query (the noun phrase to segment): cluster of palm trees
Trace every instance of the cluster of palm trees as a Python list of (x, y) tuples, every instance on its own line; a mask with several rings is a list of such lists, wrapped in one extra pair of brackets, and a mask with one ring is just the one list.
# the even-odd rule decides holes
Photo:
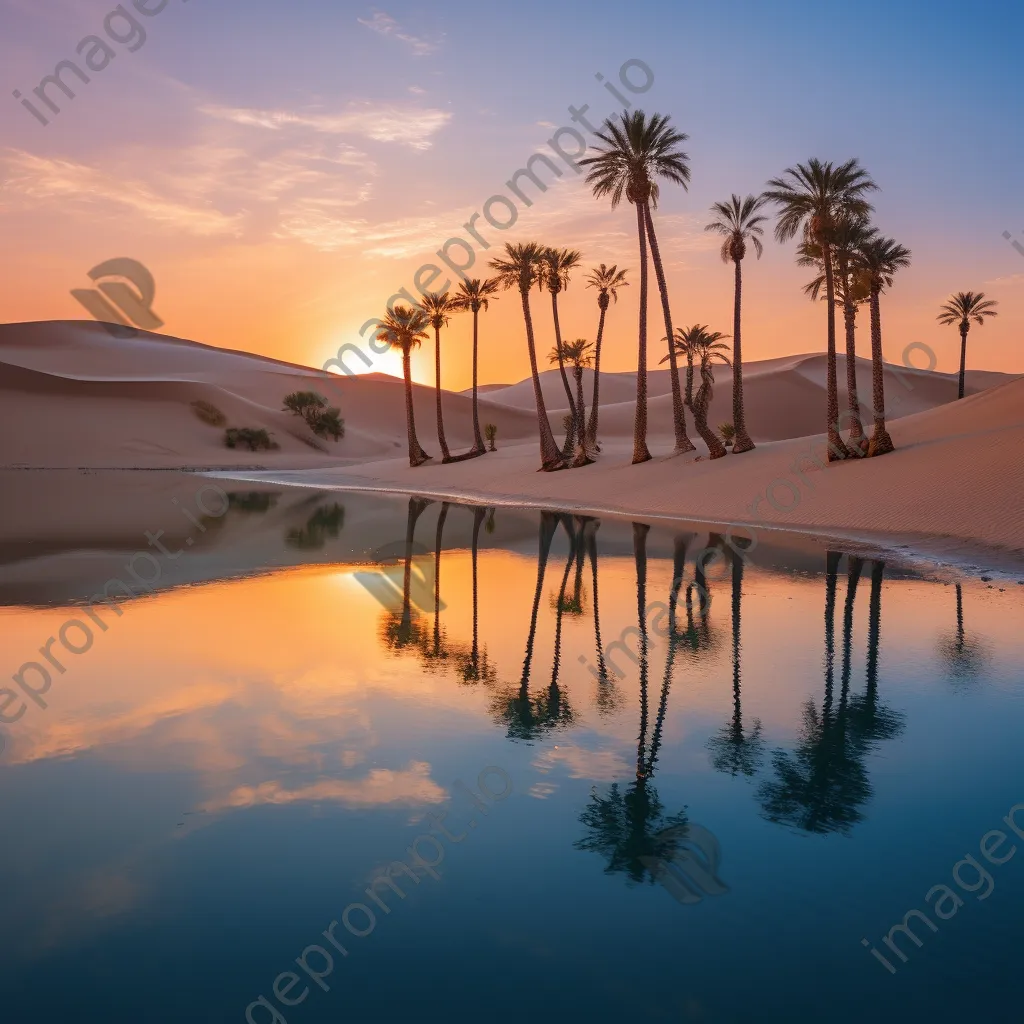
[[(742, 352), (742, 265), (750, 247), (760, 259), (768, 206), (774, 205), (777, 216), (774, 233), (780, 244), (798, 237), (797, 263), (817, 271), (804, 292), (826, 303), (828, 461), (886, 454), (895, 448), (886, 427), (882, 346), (881, 294), (892, 287), (896, 273), (910, 265), (911, 252), (870, 223), (873, 207), (867, 197), (879, 187), (855, 158), (839, 164), (814, 158), (787, 169), (762, 192), (715, 203), (706, 230), (722, 236), (721, 258), (734, 267), (734, 300), (731, 360), (722, 341), (727, 336), (701, 325), (674, 330), (669, 296), (653, 215), (660, 199), (661, 180), (687, 189), (691, 175), (689, 157), (680, 147), (689, 137), (672, 126), (669, 116), (637, 110), (606, 121), (597, 135), (596, 155), (580, 160), (595, 198), (608, 199), (614, 210), (624, 199), (636, 208), (640, 268), (636, 398), (632, 462), (641, 463), (652, 458), (647, 442), (648, 249), (654, 268), (662, 310), (671, 386), (675, 453), (695, 451), (687, 430), (685, 410), (688, 406), (712, 460), (728, 454), (725, 445), (707, 423), (716, 360), (732, 365), (733, 454), (742, 454), (755, 448), (745, 421)], [(542, 470), (550, 471), (587, 465), (600, 450), (598, 439), (600, 359), (607, 309), (626, 282), (626, 271), (602, 264), (591, 272), (586, 283), (598, 291), (599, 319), (596, 344), (563, 341), (557, 300), (583, 259), (579, 251), (525, 242), (506, 244), (503, 256), (490, 262), (495, 278), (462, 280), (456, 293), (426, 293), (418, 305), (389, 308), (377, 336), (403, 352), (410, 463), (415, 467), (430, 458), (418, 443), (413, 418), (410, 353), (434, 328), (438, 441), (444, 462), (483, 455), (477, 401), (478, 315), (498, 289), (519, 290), (536, 403)], [(441, 402), (441, 329), (456, 310), (474, 314), (473, 373), (473, 447), (463, 455), (451, 456), (445, 439)], [(550, 360), (558, 366), (569, 409), (564, 445), (555, 442), (541, 389), (530, 294), (535, 286), (550, 293), (555, 341)], [(962, 342), (958, 397), (963, 397), (967, 334), (972, 321), (981, 325), (997, 304), (982, 293), (960, 292), (942, 307), (939, 322), (959, 325)], [(856, 372), (857, 308), (865, 303), (870, 311), (873, 434), (868, 439), (862, 422)], [(847, 406), (841, 413), (837, 377), (836, 308), (844, 310)], [(581, 384), (583, 368), (592, 364), (595, 373), (590, 419), (586, 419)], [(687, 367), (685, 391), (679, 379), (679, 362), (685, 356)], [(570, 385), (567, 364), (577, 377), (575, 393)], [(695, 365), (702, 381), (693, 389)], [(849, 436), (842, 438), (843, 419)]]

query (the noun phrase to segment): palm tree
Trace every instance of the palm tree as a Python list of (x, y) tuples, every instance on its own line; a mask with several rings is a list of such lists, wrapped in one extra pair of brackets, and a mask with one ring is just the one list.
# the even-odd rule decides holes
[[(556, 353), (560, 351), (562, 340), (558, 310), (558, 294), (568, 288), (570, 272), (578, 267), (583, 255), (577, 250), (549, 248), (544, 249), (542, 260), (543, 285), (551, 296)], [(573, 437), (577, 432), (577, 411), (565, 368), (563, 358), (559, 355), (558, 362), (560, 374), (567, 398), (569, 411), (572, 416), (572, 426), (566, 438), (563, 450), (563, 458), (568, 458), (571, 450)]]
[(943, 305), (937, 318), (942, 325), (958, 324), (961, 338), (961, 352), (958, 391), (958, 399), (964, 398), (965, 380), (966, 348), (971, 319), (979, 326), (984, 326), (984, 318), (998, 315), (994, 308), (998, 303), (994, 300), (986, 300), (983, 292), (957, 292)]
[(482, 455), (485, 451), (484, 441), (481, 434), (478, 405), (478, 331), (479, 311), (488, 309), (490, 297), (499, 289), (499, 282), (495, 279), (482, 280), (478, 279), (464, 279), (460, 282), (458, 291), (454, 299), (454, 308), (460, 311), (471, 311), (473, 316), (472, 399), (472, 413), (474, 440), (473, 453)]
[[(646, 239), (649, 239), (662, 302), (666, 339), (673, 336), (667, 286), (651, 212), (657, 205), (660, 193), (659, 176), (687, 189), (690, 176), (688, 156), (677, 147), (689, 137), (670, 126), (669, 116), (638, 111), (619, 114), (619, 124), (609, 118), (596, 134), (605, 147), (597, 147), (599, 155), (581, 160), (580, 165), (592, 167), (586, 179), (598, 199), (609, 195), (613, 210), (623, 198), (636, 205), (641, 264), (640, 322), (638, 352), (638, 394), (634, 444), (634, 464), (651, 458), (646, 445), (647, 408), (646, 381)], [(674, 348), (669, 344), (676, 452), (686, 452), (696, 450), (686, 433), (685, 417)]]
[(392, 347), (400, 348), (402, 353), (410, 466), (417, 467), (432, 457), (421, 448), (416, 435), (412, 394), (411, 367), (411, 351), (428, 337), (426, 329), (430, 322), (428, 316), (421, 308), (396, 305), (388, 309), (376, 335), (376, 340), (386, 342)]
[(587, 286), (598, 290), (598, 302), (600, 313), (594, 359), (594, 384), (592, 406), (586, 432), (586, 445), (591, 452), (599, 451), (597, 439), (599, 399), (600, 362), (606, 313), (611, 302), (617, 302), (618, 289), (628, 286), (625, 270), (619, 271), (616, 265), (609, 267), (602, 263), (598, 268), (591, 271), (587, 278)]
[(779, 242), (786, 242), (802, 231), (805, 241), (818, 244), (821, 248), (825, 276), (827, 315), (827, 405), (828, 461), (849, 458), (851, 454), (840, 436), (835, 337), (835, 291), (832, 254), (832, 238), (837, 222), (844, 217), (852, 219), (867, 217), (874, 209), (864, 197), (870, 191), (877, 190), (877, 186), (856, 159), (852, 158), (839, 166), (813, 158), (807, 163), (786, 169), (782, 176), (769, 180), (765, 197), (781, 207), (774, 234)]
[(690, 342), (695, 359), (699, 360), (701, 383), (694, 397), (692, 410), (697, 431), (708, 446), (709, 456), (712, 460), (728, 455), (727, 450), (721, 440), (708, 426), (707, 418), (710, 402), (713, 396), (714, 373), (713, 366), (716, 361), (729, 365), (727, 353), (730, 349), (721, 339), (727, 337), (719, 332), (702, 333)]
[[(856, 372), (856, 317), (858, 305), (869, 299), (870, 287), (867, 277), (858, 266), (859, 249), (877, 236), (877, 231), (864, 220), (852, 220), (843, 216), (836, 224), (832, 234), (833, 274), (837, 284), (837, 305), (841, 304), (844, 312), (846, 377), (850, 428), (849, 442), (857, 455), (867, 454), (868, 444), (861, 421)], [(822, 273), (804, 289), (812, 299), (817, 299), (825, 282), (821, 245), (807, 240), (799, 249), (798, 264), (819, 266)]]
[(894, 451), (894, 445), (885, 424), (884, 371), (880, 306), (880, 293), (891, 286), (896, 272), (910, 265), (911, 252), (891, 239), (875, 235), (863, 242), (856, 252), (856, 265), (868, 280), (871, 323), (872, 365), (873, 392), (872, 397), (874, 428), (868, 449), (868, 456), (882, 455)]
[[(576, 398), (574, 404), (574, 423), (580, 424), (585, 422), (585, 407), (582, 381), (584, 368), (592, 364), (593, 345), (585, 339), (577, 339), (571, 342), (561, 342), (549, 355), (549, 361), (553, 364), (558, 363), (564, 374), (564, 366), (567, 361), (572, 365), (576, 388)], [(587, 453), (583, 430), (576, 427), (570, 427), (568, 442), (575, 439), (575, 454), (571, 466), (575, 468), (590, 464), (594, 461)]]
[(441, 353), (440, 332), (442, 327), (447, 326), (450, 314), (460, 308), (455, 299), (449, 292), (440, 293), (426, 292), (418, 305), (429, 318), (435, 334), (435, 378), (436, 412), (439, 445), (442, 453), (442, 464), (453, 461), (447, 444), (444, 430), (442, 405), (441, 366)]
[[(699, 339), (709, 330), (707, 325), (695, 324), (688, 328), (676, 327), (673, 344), (677, 356), (685, 356), (687, 361), (686, 380), (684, 394), (684, 404), (693, 411), (694, 357)], [(669, 361), (669, 356), (665, 356), (659, 361), (659, 365)]]
[(521, 296), (538, 420), (542, 466), (543, 471), (553, 471), (568, 468), (555, 443), (548, 419), (540, 383), (532, 317), (529, 302), (530, 288), (542, 279), (542, 261), (544, 249), (536, 243), (505, 243), (506, 258), (492, 260), (490, 265), (497, 273), (497, 279), (504, 289), (518, 288)]
[(430, 500), (412, 496), (408, 501), (404, 556), (403, 590), (401, 610), (399, 614), (388, 614), (385, 618), (381, 631), (381, 638), (387, 648), (397, 651), (411, 645), (420, 646), (423, 639), (422, 629), (418, 614), (414, 616), (412, 608), (412, 572), (413, 556), (416, 550), (415, 533), (417, 521), (427, 507), (432, 504)]
[(718, 217), (705, 227), (705, 231), (714, 231), (724, 236), (721, 252), (723, 262), (734, 262), (734, 291), (733, 374), (733, 423), (735, 430), (733, 453), (737, 454), (752, 450), (755, 446), (746, 429), (744, 412), (741, 339), (742, 279), (741, 264), (746, 254), (748, 241), (753, 245), (757, 258), (761, 257), (763, 250), (761, 239), (763, 232), (762, 224), (769, 218), (760, 212), (767, 201), (764, 195), (748, 195), (743, 199), (734, 193), (729, 201), (714, 203), (711, 209)]

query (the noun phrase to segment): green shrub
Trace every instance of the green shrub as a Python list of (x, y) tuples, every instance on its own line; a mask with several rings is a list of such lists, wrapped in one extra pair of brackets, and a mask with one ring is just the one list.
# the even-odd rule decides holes
[(297, 391), (286, 396), (284, 400), (284, 410), (302, 417), (311, 430), (319, 436), (325, 438), (329, 437), (338, 442), (344, 435), (344, 422), (340, 417), (340, 409), (336, 407), (329, 407), (326, 398), (315, 391)]
[(265, 450), (274, 450), (280, 447), (271, 437), (265, 428), (228, 428), (225, 432), (224, 441), (226, 446), (230, 448), (247, 447), (250, 451)]
[(278, 494), (274, 492), (264, 492), (255, 491), (251, 492), (228, 492), (229, 508), (244, 512), (256, 512), (263, 513), (268, 511), (276, 505)]
[(491, 451), (496, 451), (495, 442), (497, 434), (497, 426), (491, 422), (484, 425), (484, 435), (489, 445), (488, 450)]
[(724, 422), (719, 425), (719, 430), (727, 446), (732, 444), (736, 433), (735, 428), (732, 422)]
[(210, 403), (203, 400), (196, 400), (191, 403), (191, 407), (197, 417), (206, 424), (215, 427), (221, 427), (225, 425), (227, 421), (226, 416), (215, 406)]

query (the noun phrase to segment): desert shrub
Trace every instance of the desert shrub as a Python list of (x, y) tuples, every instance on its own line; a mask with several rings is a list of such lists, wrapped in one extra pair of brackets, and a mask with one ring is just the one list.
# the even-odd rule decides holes
[(286, 396), (284, 400), (284, 410), (302, 417), (311, 430), (319, 436), (325, 438), (329, 437), (338, 442), (344, 435), (344, 422), (340, 417), (340, 409), (336, 407), (329, 407), (326, 398), (315, 391), (297, 391)]
[(191, 403), (191, 407), (195, 415), (205, 424), (215, 427), (221, 427), (225, 425), (227, 421), (226, 417), (217, 407), (210, 403), (203, 400), (196, 400)]
[(228, 428), (225, 432), (224, 441), (226, 446), (230, 448), (247, 447), (250, 451), (279, 449), (279, 445), (273, 440), (265, 428)]
[(274, 492), (266, 492), (253, 491), (249, 492), (228, 492), (229, 508), (235, 509), (242, 512), (258, 512), (262, 513), (268, 511), (276, 505), (278, 494)]
[(497, 434), (497, 426), (491, 422), (484, 425), (484, 434), (489, 446), (488, 451), (496, 451), (495, 442)]
[(735, 428), (732, 422), (724, 422), (719, 425), (719, 431), (724, 440), (726, 445), (732, 445), (736, 433)]

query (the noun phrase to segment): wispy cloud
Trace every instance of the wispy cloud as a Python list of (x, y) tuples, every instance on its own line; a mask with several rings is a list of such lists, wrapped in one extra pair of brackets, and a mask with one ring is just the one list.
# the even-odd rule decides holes
[(73, 161), (40, 157), (21, 150), (8, 150), (3, 159), (7, 179), (0, 189), (1, 194), (49, 204), (63, 200), (105, 204), (128, 209), (154, 221), (200, 236), (236, 235), (241, 233), (241, 215), (229, 215), (212, 208), (196, 206), (161, 195), (149, 185), (139, 181), (117, 177), (95, 167)]
[(423, 56), (436, 52), (440, 44), (412, 34), (404, 30), (394, 18), (385, 12), (375, 11), (370, 19), (358, 18), (358, 23), (378, 34), (395, 38), (408, 45), (415, 56)]
[(453, 118), (450, 112), (434, 109), (375, 104), (365, 102), (349, 104), (346, 110), (336, 113), (304, 113), (282, 110), (264, 110), (248, 108), (232, 108), (213, 105), (201, 107), (201, 112), (209, 116), (239, 124), (277, 130), (290, 126), (302, 126), (323, 134), (354, 135), (380, 142), (400, 142), (417, 149), (428, 149), (432, 144), (432, 137)]

